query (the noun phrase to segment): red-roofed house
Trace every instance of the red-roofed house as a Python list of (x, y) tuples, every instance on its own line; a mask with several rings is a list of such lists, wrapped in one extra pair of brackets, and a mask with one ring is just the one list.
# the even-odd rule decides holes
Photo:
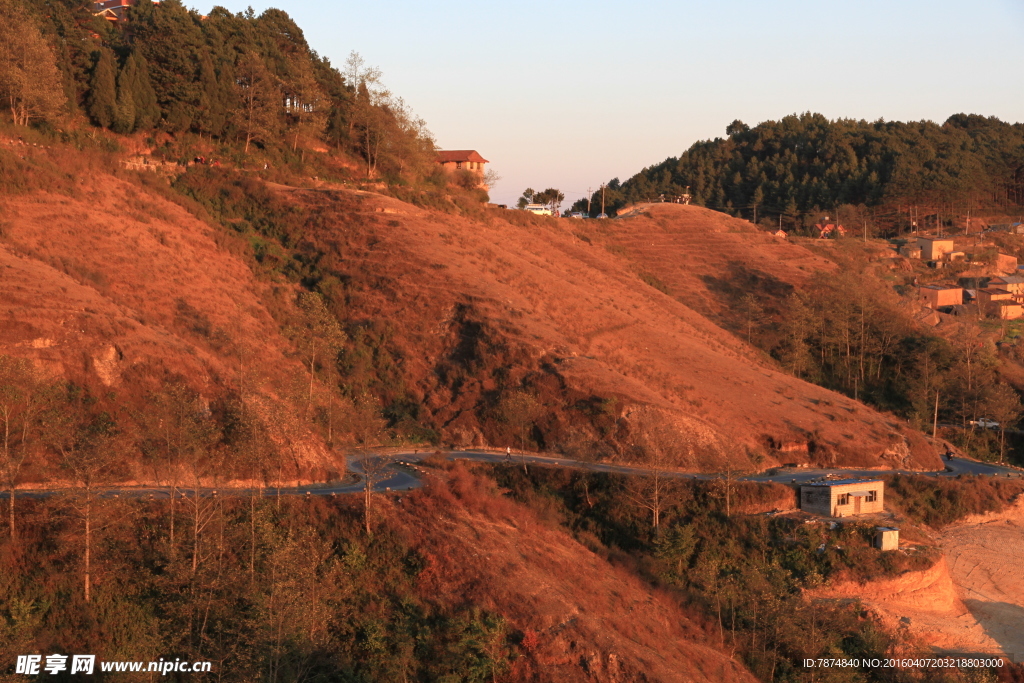
[(465, 170), (477, 174), (480, 178), (480, 186), (487, 189), (483, 181), (484, 171), (484, 165), (489, 162), (485, 159), (475, 150), (448, 150), (444, 151), (437, 151), (437, 161), (447, 172), (453, 172)]
[(128, 8), (137, 4), (137, 0), (99, 0), (93, 3), (93, 10), (95, 14), (113, 22), (122, 21), (125, 17), (125, 13)]

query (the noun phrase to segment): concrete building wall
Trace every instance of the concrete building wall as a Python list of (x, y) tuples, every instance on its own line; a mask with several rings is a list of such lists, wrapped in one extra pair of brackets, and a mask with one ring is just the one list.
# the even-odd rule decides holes
[(935, 260), (942, 259), (945, 254), (954, 251), (954, 240), (944, 240), (929, 238), (918, 238), (917, 245), (921, 250), (921, 258), (925, 260)]
[(919, 289), (922, 301), (924, 305), (934, 309), (944, 306), (961, 305), (963, 302), (963, 289), (959, 287), (947, 287), (937, 288), (928, 286), (924, 286)]
[(860, 481), (831, 485), (826, 483), (801, 486), (801, 509), (808, 512), (825, 516), (837, 517), (884, 512), (884, 481)]
[(899, 547), (899, 529), (891, 527), (876, 527), (875, 547), (883, 551), (897, 550)]
[(1014, 302), (1000, 301), (995, 303), (997, 307), (995, 311), (997, 317), (1001, 319), (1008, 320), (1016, 319), (1024, 317), (1024, 308), (1021, 304)]

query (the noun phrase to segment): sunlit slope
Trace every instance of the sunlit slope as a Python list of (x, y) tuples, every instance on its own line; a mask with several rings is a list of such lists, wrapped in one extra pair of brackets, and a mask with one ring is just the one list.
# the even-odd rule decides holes
[[(789, 376), (676, 297), (667, 295), (641, 280), (631, 260), (588, 237), (588, 224), (570, 220), (536, 219), (496, 211), (473, 219), (423, 210), (387, 197), (336, 192), (286, 191), (293, 202), (315, 209), (322, 227), (305, 235), (319, 250), (341, 243), (350, 260), (338, 262), (352, 280), (367, 283), (352, 300), (352, 315), (393, 321), (395, 342), (405, 349), (405, 367), (422, 403), (430, 409), (452, 443), (470, 445), (494, 441), (479, 421), (491, 395), (532, 373), (548, 414), (537, 422), (550, 450), (559, 450), (574, 439), (596, 445), (601, 435), (573, 433), (566, 425), (572, 402), (583, 396), (616, 397), (619, 421), (636, 424), (641, 415), (655, 414), (676, 433), (674, 438), (660, 436), (678, 466), (711, 470), (800, 460), (835, 465), (938, 467), (933, 448), (900, 421), (837, 394)], [(709, 253), (726, 254), (704, 264), (679, 270), (679, 282), (700, 283), (700, 267), (709, 275), (746, 255), (773, 254), (759, 265), (796, 284), (815, 269), (835, 266), (794, 245), (778, 245), (760, 231), (720, 229), (728, 220), (706, 226), (699, 241)], [(695, 262), (684, 246), (666, 241), (658, 251), (663, 259)], [(627, 452), (637, 430), (604, 436), (619, 441), (618, 458)], [(678, 207), (695, 213), (691, 221), (697, 227), (711, 212)], [(454, 384), (446, 374), (456, 361), (462, 374)]]
[[(95, 395), (109, 395), (124, 411), (121, 421), (125, 427), (146, 410), (153, 393), (172, 382), (186, 383), (210, 402), (242, 399), (262, 417), (278, 447), (291, 449), (286, 476), (336, 466), (316, 436), (305, 426), (291, 394), (305, 372), (269, 312), (269, 306), (289, 307), (294, 296), (291, 289), (258, 281), (240, 255), (218, 243), (215, 229), (159, 195), (107, 174), (97, 174), (72, 195), (35, 192), (1, 197), (4, 220), (0, 254), (0, 353), (29, 358), (49, 377), (70, 379), (92, 388)], [(133, 473), (140, 478), (148, 476), (141, 470)]]

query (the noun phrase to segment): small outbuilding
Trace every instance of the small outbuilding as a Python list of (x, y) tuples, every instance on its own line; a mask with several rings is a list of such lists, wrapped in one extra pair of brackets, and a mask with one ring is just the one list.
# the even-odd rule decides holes
[(845, 479), (841, 480), (829, 480), (800, 485), (800, 508), (807, 512), (832, 517), (837, 517), (884, 512), (884, 482), (880, 480)]
[(942, 260), (946, 254), (954, 251), (954, 240), (946, 238), (920, 237), (917, 240), (917, 245), (921, 251), (921, 258), (924, 260)]
[(955, 285), (933, 284), (919, 286), (919, 291), (922, 305), (937, 311), (940, 307), (959, 305), (963, 304), (963, 288)]
[(883, 551), (896, 550), (899, 548), (899, 529), (894, 527), (876, 527), (876, 532), (874, 542), (875, 547)]

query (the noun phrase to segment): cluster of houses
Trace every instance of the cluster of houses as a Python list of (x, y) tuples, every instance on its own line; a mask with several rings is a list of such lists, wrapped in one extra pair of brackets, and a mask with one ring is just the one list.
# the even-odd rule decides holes
[[(1008, 320), (1024, 317), (1024, 271), (1018, 270), (1016, 257), (999, 253), (990, 268), (1002, 275), (994, 276), (960, 277), (956, 283), (927, 284), (918, 286), (920, 302), (924, 307), (940, 312), (961, 315), (968, 312), (967, 306), (977, 306), (976, 312), (989, 317)], [(919, 237), (914, 241), (898, 246), (898, 253), (906, 258), (926, 261), (932, 268), (942, 268), (949, 264), (960, 261), (980, 266), (981, 262), (975, 261), (974, 255), (956, 250), (953, 238), (929, 237)]]

